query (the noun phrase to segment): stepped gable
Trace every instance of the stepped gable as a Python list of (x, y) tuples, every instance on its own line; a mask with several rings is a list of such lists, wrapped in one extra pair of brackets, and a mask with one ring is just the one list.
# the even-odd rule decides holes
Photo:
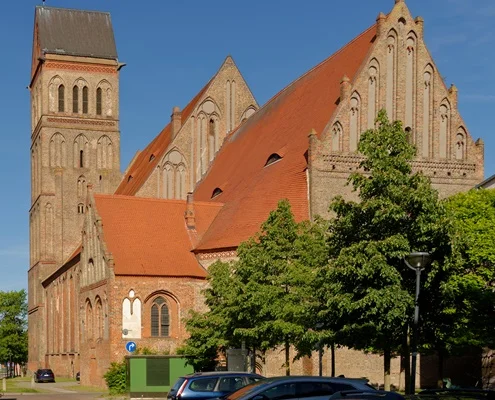
[(110, 14), (105, 12), (89, 11), (41, 6), (37, 6), (35, 12), (35, 30), (38, 36), (37, 40), (38, 50), (41, 54), (51, 54), (99, 58), (117, 60), (117, 51), (111, 21)]
[[(261, 224), (276, 207), (279, 200), (286, 198), (290, 201), (295, 216), (298, 221), (309, 219), (308, 192), (306, 173), (307, 164), (308, 134), (314, 129), (321, 134), (337, 106), (340, 93), (340, 81), (345, 74), (352, 80), (368, 54), (375, 38), (376, 26), (374, 25), (334, 54), (285, 88), (227, 138), (210, 170), (197, 188), (194, 195), (196, 200), (223, 202), (224, 206), (196, 248), (195, 252), (234, 248), (258, 231)], [(267, 167), (266, 161), (275, 153), (282, 158)], [(212, 199), (213, 192), (218, 193), (218, 188), (223, 192)]]
[[(145, 149), (138, 154), (131, 163), (115, 193), (122, 195), (135, 195), (146, 181), (167, 150), (172, 140), (172, 134), (171, 123), (168, 123), (166, 126)], [(188, 104), (183, 110), (181, 114), (181, 121), (183, 126), (191, 115), (196, 105), (208, 88), (213, 79), (213, 77), (203, 88)]]
[[(114, 256), (114, 275), (159, 276), (205, 278), (207, 274), (206, 270), (200, 266), (191, 250), (193, 246), (185, 222), (184, 213), (186, 209), (186, 200), (165, 200), (142, 198), (132, 196), (104, 195), (94, 194), (96, 209), (102, 221), (105, 242), (108, 250)], [(196, 231), (199, 236), (205, 231), (217, 214), (223, 204), (217, 203), (194, 202)]]

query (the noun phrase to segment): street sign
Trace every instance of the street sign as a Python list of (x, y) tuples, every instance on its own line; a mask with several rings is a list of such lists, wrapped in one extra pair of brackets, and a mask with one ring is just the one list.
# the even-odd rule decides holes
[(131, 353), (135, 351), (137, 347), (136, 343), (132, 341), (128, 342), (127, 341), (125, 348), (126, 346), (126, 350)]

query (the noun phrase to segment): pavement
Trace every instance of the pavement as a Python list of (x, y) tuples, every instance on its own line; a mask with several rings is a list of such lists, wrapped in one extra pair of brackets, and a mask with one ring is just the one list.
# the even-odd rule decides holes
[[(14, 400), (25, 396), (36, 397), (36, 400), (54, 400), (54, 396), (59, 400), (65, 399), (69, 400), (84, 400), (101, 399), (105, 396), (103, 392), (87, 392), (70, 390), (70, 387), (75, 387), (78, 383), (74, 381), (62, 382), (56, 382), (38, 383), (26, 381), (26, 382), (17, 382), (18, 387), (35, 389), (40, 391), (39, 393), (7, 392), (0, 396), (0, 400)], [(112, 398), (112, 400), (125, 400), (120, 398)]]

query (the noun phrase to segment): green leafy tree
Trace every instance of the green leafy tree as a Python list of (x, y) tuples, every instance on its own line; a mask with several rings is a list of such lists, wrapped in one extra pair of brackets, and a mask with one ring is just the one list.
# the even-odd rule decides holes
[(180, 351), (195, 358), (198, 365), (204, 365), (213, 359), (217, 350), (232, 347), (238, 347), (243, 343), (256, 354), (256, 350), (263, 352), (281, 345), (285, 347), (286, 373), (290, 374), (289, 348), (292, 344), (305, 350), (308, 342), (306, 335), (309, 328), (314, 327), (314, 317), (311, 311), (314, 307), (313, 284), (317, 266), (326, 263), (328, 252), (325, 239), (325, 232), (321, 220), (317, 225), (308, 222), (296, 223), (288, 201), (283, 200), (262, 225), (261, 232), (238, 247), (238, 260), (230, 263), (217, 262), (209, 268), (209, 287), (205, 292), (206, 303), (209, 309), (205, 314), (194, 313), (186, 323), (190, 336)]
[(251, 314), (251, 326), (235, 330), (243, 337), (259, 339), (262, 351), (283, 345), (285, 349), (285, 362), (286, 374), (290, 376), (290, 364), (289, 351), (291, 344), (302, 352), (307, 352), (307, 332), (315, 327), (315, 317), (312, 312), (315, 307), (314, 285), (317, 267), (326, 264), (328, 256), (324, 231), (321, 227), (324, 222), (318, 221), (315, 225), (308, 222), (296, 223), (288, 200), (282, 200), (275, 211), (271, 212), (268, 218), (262, 225), (260, 233), (240, 246), (238, 250), (239, 259), (234, 268), (241, 285), (242, 291), (240, 298)]
[(0, 360), (4, 362), (9, 361), (19, 364), (25, 364), (27, 361), (27, 349), (28, 347), (26, 327), (27, 329), (26, 317), (27, 313), (26, 290), (18, 291), (0, 292)]
[(451, 238), (455, 251), (451, 258), (448, 276), (441, 285), (438, 294), (441, 306), (434, 310), (427, 326), (425, 342), (442, 357), (462, 351), (467, 347), (493, 346), (495, 341), (493, 334), (495, 327), (495, 293), (494, 289), (495, 283), (495, 191), (480, 189), (458, 194), (446, 200), (446, 206), (454, 226)]
[(377, 128), (363, 133), (359, 145), (359, 151), (365, 157), (360, 166), (360, 171), (351, 175), (349, 181), (359, 197), (359, 202), (347, 201), (340, 197), (333, 199), (330, 208), (336, 217), (331, 220), (329, 229), (330, 266), (323, 271), (324, 280), (325, 308), (322, 312), (328, 322), (326, 327), (335, 332), (335, 340), (340, 344), (357, 349), (381, 353), (384, 357), (384, 375), (386, 388), (390, 387), (390, 361), (393, 354), (404, 350), (414, 306), (415, 274), (405, 266), (403, 258), (412, 251), (429, 251), (435, 261), (428, 275), (435, 276), (442, 268), (443, 262), (450, 249), (448, 242), (448, 227), (446, 213), (428, 179), (420, 173), (412, 173), (411, 162), (416, 152), (400, 122), (389, 122), (383, 110), (377, 118)]

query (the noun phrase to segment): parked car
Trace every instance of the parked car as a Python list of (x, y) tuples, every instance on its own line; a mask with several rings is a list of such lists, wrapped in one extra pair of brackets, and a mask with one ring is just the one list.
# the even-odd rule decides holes
[(50, 369), (38, 369), (34, 374), (34, 378), (35, 382), (41, 383), (42, 382), (55, 382), (55, 377), (53, 371)]
[(225, 400), (286, 400), (290, 399), (321, 400), (329, 400), (331, 396), (340, 393), (345, 393), (346, 391), (364, 393), (370, 392), (377, 393), (376, 389), (367, 383), (367, 380), (361, 379), (320, 377), (312, 376), (284, 376), (264, 379), (244, 387), (222, 398)]
[(203, 400), (222, 397), (247, 385), (264, 379), (261, 375), (242, 372), (220, 372), (207, 372), (191, 374), (180, 377), (175, 383), (168, 393), (167, 398), (171, 400), (187, 400), (191, 399), (196, 400)]
[(76, 381), (80, 381), (80, 372), (77, 372), (75, 377), (76, 379)]

